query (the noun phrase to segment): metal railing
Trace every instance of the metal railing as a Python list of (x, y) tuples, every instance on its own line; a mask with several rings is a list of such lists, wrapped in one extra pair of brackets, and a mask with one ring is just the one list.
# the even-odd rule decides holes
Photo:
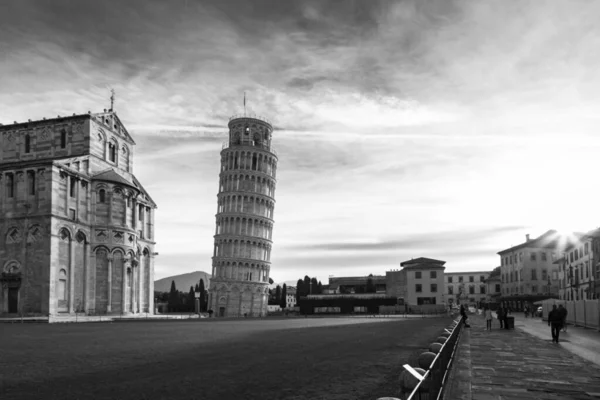
[[(268, 151), (278, 156), (278, 154), (276, 150), (271, 145), (259, 144), (254, 144), (251, 142), (243, 142), (239, 144), (234, 145), (236, 146), (245, 147), (250, 147), (257, 148)], [(222, 146), (222, 150), (226, 149), (231, 147), (232, 145), (229, 140), (225, 142), (223, 142)]]
[(405, 365), (404, 367), (420, 381), (418, 383), (406, 400), (438, 400), (442, 399), (450, 368), (453, 362), (461, 333), (464, 325), (461, 317), (456, 320), (457, 324), (452, 330), (446, 329), (444, 331), (450, 334), (423, 376), (417, 377), (414, 372), (410, 371), (411, 367)]

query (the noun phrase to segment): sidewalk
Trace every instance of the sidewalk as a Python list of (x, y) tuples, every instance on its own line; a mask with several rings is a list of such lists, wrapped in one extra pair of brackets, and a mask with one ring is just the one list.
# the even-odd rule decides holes
[[(494, 319), (492, 331), (486, 331), (482, 316), (470, 314), (469, 321), (471, 327), (464, 330), (445, 394), (444, 400), (500, 400), (559, 399), (600, 399), (600, 366), (571, 353), (562, 343), (556, 344), (551, 341), (550, 328), (538, 319), (524, 322), (522, 316), (517, 315), (515, 323), (516, 330), (500, 330), (498, 321)], [(567, 335), (576, 336), (575, 328), (569, 327)], [(543, 327), (547, 328), (546, 335), (542, 337)], [(529, 330), (540, 337), (525, 332)], [(537, 323), (541, 328), (535, 327)]]

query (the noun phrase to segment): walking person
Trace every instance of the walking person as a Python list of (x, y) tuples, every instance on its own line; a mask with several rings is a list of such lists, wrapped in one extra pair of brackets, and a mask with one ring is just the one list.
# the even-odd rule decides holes
[(562, 326), (562, 316), (560, 311), (558, 310), (556, 305), (553, 305), (553, 309), (550, 312), (548, 316), (548, 325), (551, 326), (552, 341), (558, 344), (559, 340), (559, 336), (560, 330)]
[(501, 305), (497, 310), (496, 312), (497, 314), (497, 318), (500, 324), (500, 329), (504, 328), (503, 327), (504, 319), (504, 309)]
[(462, 317), (462, 321), (466, 328), (471, 326), (467, 323), (468, 317), (466, 313), (466, 309), (465, 309), (464, 305), (461, 305), (460, 310), (460, 314)]
[(509, 313), (511, 313), (510, 308), (506, 309), (506, 307), (503, 314), (504, 318), (504, 329), (508, 330), (510, 329), (508, 321)]
[(562, 318), (562, 328), (563, 332), (567, 333), (567, 322), (566, 320), (568, 312), (566, 308), (561, 304), (560, 304), (558, 308), (558, 310)]
[(492, 310), (488, 307), (486, 307), (484, 313), (484, 314), (486, 321), (486, 330), (491, 330), (492, 324)]

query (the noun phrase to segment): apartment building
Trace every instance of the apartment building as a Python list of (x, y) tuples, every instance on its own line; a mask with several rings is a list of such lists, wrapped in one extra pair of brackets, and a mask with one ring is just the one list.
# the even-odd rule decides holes
[(471, 271), (467, 272), (445, 272), (444, 274), (446, 301), (449, 304), (472, 304), (477, 306), (486, 301), (487, 291), (486, 281), (490, 275), (490, 271)]
[(600, 229), (596, 229), (578, 237), (573, 238), (573, 242), (566, 247), (562, 256), (556, 263), (559, 269), (559, 298), (565, 300), (587, 300), (600, 298)]

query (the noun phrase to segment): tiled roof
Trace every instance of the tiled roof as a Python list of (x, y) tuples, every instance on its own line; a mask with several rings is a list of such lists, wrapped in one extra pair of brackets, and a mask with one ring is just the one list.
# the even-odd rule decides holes
[(119, 183), (135, 188), (139, 189), (136, 185), (120, 175), (116, 173), (113, 169), (109, 169), (109, 170), (99, 173), (91, 177), (94, 180), (99, 180)]
[(442, 266), (447, 262), (440, 260), (439, 260), (423, 257), (419, 257), (419, 258), (406, 261), (403, 262), (399, 265), (403, 267), (406, 266), (415, 266), (412, 264), (437, 264), (441, 266)]

